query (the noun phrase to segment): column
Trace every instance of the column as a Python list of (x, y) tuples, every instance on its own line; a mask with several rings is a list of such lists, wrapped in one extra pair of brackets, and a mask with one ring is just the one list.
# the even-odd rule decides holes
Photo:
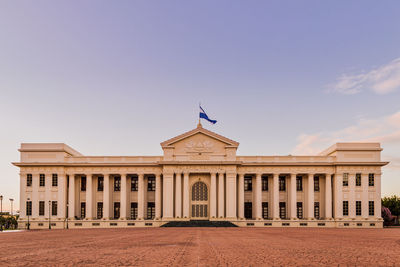
[(155, 211), (155, 217), (156, 219), (160, 219), (161, 217), (161, 176), (160, 174), (156, 174), (156, 185), (155, 200), (156, 204)]
[(261, 219), (261, 208), (262, 210), (261, 201), (262, 203), (261, 196), (262, 192), (261, 183), (261, 173), (257, 173), (256, 175), (255, 192), (255, 215), (256, 219)]
[(189, 173), (187, 172), (185, 173), (184, 174), (183, 191), (183, 217), (185, 218), (189, 218), (189, 191)]
[(69, 196), (68, 197), (68, 216), (70, 220), (75, 218), (75, 174), (69, 174), (69, 181), (68, 192)]
[(63, 172), (62, 174), (58, 174), (57, 189), (58, 193), (57, 208), (57, 217), (60, 218), (65, 219), (66, 217), (66, 209), (65, 211), (66, 203), (67, 192), (66, 187), (66, 176)]
[(349, 193), (348, 197), (349, 203), (349, 218), (354, 218), (356, 217), (355, 208), (355, 173), (349, 173), (349, 180), (348, 178), (349, 186)]
[(176, 186), (175, 191), (175, 217), (177, 218), (181, 218), (182, 216), (182, 177), (181, 173), (176, 173), (176, 178), (175, 176), (176, 181), (175, 186)]
[(211, 178), (211, 182), (210, 195), (210, 217), (213, 218), (217, 218), (217, 190), (216, 177), (216, 173), (212, 173), (210, 174)]
[(226, 176), (226, 217), (230, 219), (235, 220), (237, 219), (236, 208), (236, 202), (237, 204), (236, 198), (237, 194), (236, 189), (236, 173), (227, 173)]
[(331, 179), (331, 175), (332, 174), (328, 173), (326, 174), (325, 175), (325, 219), (331, 219), (332, 217), (332, 190)]
[(383, 218), (381, 216), (381, 173), (375, 173), (374, 177), (375, 193), (374, 206), (375, 218), (379, 218), (379, 219)]
[[(48, 219), (52, 216), (51, 213), (51, 206), (49, 210), (49, 205), (52, 205), (51, 204), (52, 199), (51, 186), (51, 176), (53, 176), (49, 173), (45, 173), (45, 218)], [(32, 204), (33, 206), (33, 201)], [(49, 203), (50, 200), (50, 204)]]
[(292, 173), (290, 176), (290, 184), (289, 197), (290, 215), (290, 219), (295, 220), (297, 219), (297, 203), (296, 205), (297, 200), (297, 196), (296, 179), (296, 174)]
[(342, 191), (343, 185), (343, 173), (337, 173), (334, 178), (335, 186), (334, 195), (335, 193), (334, 212), (335, 210), (334, 218), (343, 218), (343, 195)]
[(172, 219), (173, 217), (173, 175), (171, 172), (170, 174), (164, 173), (163, 176), (163, 219)]
[(225, 195), (224, 196), (225, 191), (224, 186), (224, 173), (219, 173), (218, 176), (218, 180), (219, 184), (218, 189), (218, 217), (221, 218), (225, 217), (224, 213)]
[(110, 218), (111, 206), (110, 201), (111, 203), (111, 193), (110, 182), (110, 178), (109, 174), (104, 174), (104, 179), (103, 198), (103, 219), (109, 220)]
[(314, 219), (314, 174), (308, 174), (307, 193), (307, 215), (308, 219)]
[(362, 199), (361, 197), (362, 205), (362, 218), (367, 219), (368, 219), (369, 213), (369, 207), (368, 184), (368, 173), (362, 173), (362, 179), (361, 183), (362, 189)]
[(144, 218), (144, 196), (145, 190), (144, 178), (144, 174), (138, 174), (138, 212), (138, 218), (139, 220), (143, 220)]
[(31, 197), (32, 205), (32, 217), (34, 218), (38, 218), (39, 216), (39, 174), (33, 174), (32, 181), (32, 199)]
[(93, 189), (92, 176), (91, 174), (87, 174), (86, 177), (86, 184), (87, 182), (86, 189), (86, 219), (90, 219), (89, 220), (93, 219)]
[(238, 215), (239, 219), (244, 219), (244, 174), (240, 173), (242, 174), (239, 174), (238, 189)]
[(273, 180), (272, 205), (272, 210), (273, 218), (274, 220), (278, 220), (280, 219), (279, 214), (279, 175), (278, 173), (274, 173), (273, 176)]
[(120, 217), (122, 220), (126, 220), (127, 218), (127, 196), (127, 174), (121, 174), (121, 183), (120, 200), (120, 204), (121, 212)]

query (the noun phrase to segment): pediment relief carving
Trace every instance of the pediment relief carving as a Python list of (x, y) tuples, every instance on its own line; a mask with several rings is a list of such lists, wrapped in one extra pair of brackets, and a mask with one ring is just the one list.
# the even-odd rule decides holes
[(190, 153), (190, 152), (194, 153), (199, 152), (212, 152), (214, 145), (213, 141), (202, 138), (202, 139), (196, 141), (194, 140), (189, 140), (185, 145), (184, 151), (185, 149), (185, 151)]

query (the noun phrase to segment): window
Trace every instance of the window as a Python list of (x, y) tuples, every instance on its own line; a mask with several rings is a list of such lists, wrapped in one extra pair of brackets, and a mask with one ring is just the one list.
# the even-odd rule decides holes
[(262, 176), (262, 191), (268, 191), (268, 176)]
[(57, 187), (58, 185), (58, 174), (52, 174), (52, 185), (53, 187)]
[(101, 219), (103, 216), (103, 202), (97, 202), (97, 219)]
[(286, 191), (286, 180), (285, 178), (287, 177), (283, 176), (279, 176), (279, 191)]
[(356, 201), (356, 216), (361, 216), (362, 214), (361, 201)]
[(44, 187), (45, 185), (45, 174), (40, 174), (39, 177), (39, 185), (40, 187)]
[(343, 176), (343, 186), (348, 186), (348, 176), (349, 174), (348, 173), (344, 173)]
[(318, 192), (320, 191), (320, 187), (319, 178), (318, 176), (314, 178), (314, 192)]
[(148, 177), (148, 186), (147, 190), (150, 191), (155, 191), (156, 184), (155, 183), (155, 177)]
[(301, 202), (297, 202), (297, 218), (299, 219), (303, 219), (303, 203)]
[(84, 176), (85, 177), (81, 177), (81, 191), (86, 191), (86, 177)]
[(262, 202), (262, 213), (263, 219), (268, 219), (268, 202)]
[(131, 179), (131, 191), (138, 191), (138, 178), (137, 176), (133, 176)]
[(374, 201), (369, 201), (369, 216), (374, 216)]
[(155, 203), (153, 202), (148, 202), (147, 205), (147, 219), (154, 219), (155, 215)]
[(252, 191), (252, 176), (245, 176), (244, 179), (244, 191)]
[(374, 186), (374, 173), (369, 173), (368, 177), (369, 177), (368, 181), (369, 179), (369, 186)]
[(104, 190), (104, 177), (98, 177), (97, 180), (97, 191), (101, 192), (102, 191)]
[(252, 202), (245, 202), (244, 208), (245, 208), (244, 214), (245, 212), (245, 218), (248, 219), (252, 219)]
[(131, 220), (133, 220), (137, 219), (138, 213), (138, 206), (136, 202), (131, 202), (131, 209), (130, 216)]
[(32, 201), (26, 201), (26, 216), (31, 216), (32, 214)]
[(81, 218), (85, 218), (86, 216), (86, 203), (85, 202), (81, 202)]
[(45, 201), (39, 201), (39, 216), (44, 216), (45, 214)]
[(27, 179), (26, 184), (28, 187), (32, 186), (32, 174), (27, 174)]
[(343, 216), (348, 216), (349, 212), (348, 207), (348, 201), (343, 201)]
[(357, 186), (361, 186), (361, 173), (356, 173), (356, 178), (355, 185)]
[(279, 202), (279, 215), (281, 219), (286, 219), (286, 202)]
[(316, 219), (320, 219), (320, 207), (319, 202), (314, 202), (314, 216)]
[(52, 200), (51, 205), (52, 216), (57, 216), (57, 201), (53, 201)]
[(121, 178), (120, 176), (116, 176), (115, 178), (114, 176), (114, 192), (119, 192), (121, 188)]
[(296, 175), (296, 190), (299, 191), (303, 191), (303, 189), (302, 176), (298, 175), (297, 177)]
[(114, 219), (118, 219), (120, 216), (120, 202), (114, 202)]

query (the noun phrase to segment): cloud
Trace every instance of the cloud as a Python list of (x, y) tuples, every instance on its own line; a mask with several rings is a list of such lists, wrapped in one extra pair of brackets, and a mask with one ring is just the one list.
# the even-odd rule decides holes
[(388, 168), (393, 169), (400, 170), (400, 159), (399, 155), (400, 147), (400, 111), (380, 118), (368, 119), (360, 119), (352, 126), (330, 132), (321, 132), (306, 134), (301, 134), (298, 138), (298, 143), (292, 151), (292, 154), (297, 155), (317, 155), (325, 149), (337, 142), (380, 142), (384, 148), (384, 152), (382, 155), (383, 160), (391, 162)]
[(372, 70), (368, 72), (359, 74), (343, 74), (337, 79), (336, 83), (330, 86), (331, 91), (350, 95), (359, 93), (366, 89), (369, 89), (378, 94), (385, 94), (390, 93), (400, 88), (400, 57), (391, 62), (378, 68)]

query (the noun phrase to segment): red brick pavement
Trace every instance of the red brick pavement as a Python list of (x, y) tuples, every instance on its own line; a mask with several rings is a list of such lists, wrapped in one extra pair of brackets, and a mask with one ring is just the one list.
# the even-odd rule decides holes
[(144, 228), (135, 229), (107, 229), (49, 230), (9, 233), (0, 233), (0, 266), (66, 266), (82, 265), (97, 266), (102, 265), (115, 266), (262, 266), (302, 265), (306, 266), (337, 265), (378, 266), (400, 266), (400, 229), (345, 229), (283, 228)]

